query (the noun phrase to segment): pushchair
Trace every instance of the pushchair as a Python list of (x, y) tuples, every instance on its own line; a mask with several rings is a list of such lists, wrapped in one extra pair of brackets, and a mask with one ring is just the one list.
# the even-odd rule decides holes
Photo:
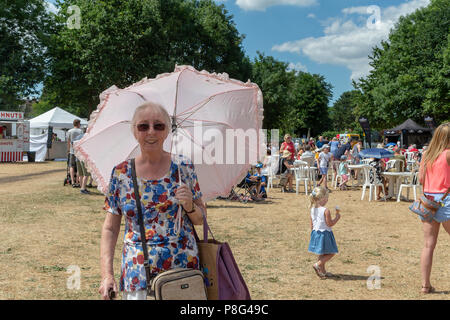
[[(67, 184), (72, 185), (72, 183), (70, 175), (70, 154), (68, 154), (67, 159), (66, 176), (65, 180), (64, 178), (64, 182), (63, 186), (66, 186)], [(77, 168), (75, 165), (74, 170), (74, 176), (75, 182), (77, 179)]]

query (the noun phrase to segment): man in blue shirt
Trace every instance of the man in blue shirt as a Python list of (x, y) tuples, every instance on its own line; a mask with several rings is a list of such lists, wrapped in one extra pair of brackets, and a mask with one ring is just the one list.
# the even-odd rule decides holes
[(323, 141), (323, 136), (319, 136), (319, 139), (316, 143), (316, 147), (320, 149), (322, 148), (322, 147), (325, 143), (324, 139)]
[(347, 157), (351, 149), (351, 144), (349, 140), (347, 143), (343, 144), (336, 150), (335, 155), (334, 154), (335, 159), (340, 159), (342, 155), (347, 155)]

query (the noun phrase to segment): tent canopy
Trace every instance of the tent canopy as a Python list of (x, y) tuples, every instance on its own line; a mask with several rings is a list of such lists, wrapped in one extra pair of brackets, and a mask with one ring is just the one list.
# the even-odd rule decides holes
[(70, 113), (58, 107), (56, 107), (30, 120), (30, 129), (39, 128), (46, 128), (50, 126), (54, 128), (69, 129), (73, 127), (73, 121), (76, 119), (80, 119), (81, 123), (81, 126), (87, 126), (88, 122), (84, 119)]
[(407, 119), (406, 121), (392, 129), (385, 130), (385, 135), (400, 135), (401, 130), (405, 130), (410, 133), (420, 133), (432, 131), (428, 128), (426, 128), (421, 126), (412, 120), (411, 119)]

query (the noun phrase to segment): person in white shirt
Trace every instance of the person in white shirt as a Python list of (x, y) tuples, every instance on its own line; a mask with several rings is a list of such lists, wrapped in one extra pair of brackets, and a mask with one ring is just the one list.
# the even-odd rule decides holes
[(329, 164), (333, 158), (333, 155), (329, 152), (330, 148), (328, 144), (324, 144), (322, 148), (322, 153), (321, 151), (317, 160), (317, 167), (319, 168), (319, 172), (322, 176), (318, 183), (319, 187), (323, 182), (325, 187), (328, 191), (328, 192), (332, 191), (327, 187), (327, 176), (329, 165)]
[(315, 187), (309, 196), (310, 203), (311, 233), (308, 251), (317, 255), (318, 255), (318, 261), (313, 265), (313, 269), (320, 278), (325, 278), (333, 275), (326, 273), (325, 264), (338, 253), (338, 250), (334, 235), (331, 228), (339, 221), (341, 217), (339, 207), (336, 206), (336, 215), (334, 219), (331, 218), (330, 210), (324, 207), (328, 201), (328, 193), (326, 189), (322, 187)]
[(67, 140), (69, 152), (69, 165), (70, 169), (69, 170), (71, 179), (72, 187), (77, 188), (75, 187), (80, 187), (80, 183), (79, 185), (74, 179), (75, 177), (76, 159), (76, 158), (74, 154), (73, 143), (78, 137), (79, 135), (83, 134), (83, 132), (80, 127), (81, 127), (81, 123), (80, 119), (74, 119), (73, 124), (74, 128), (68, 130), (67, 135), (68, 139)]

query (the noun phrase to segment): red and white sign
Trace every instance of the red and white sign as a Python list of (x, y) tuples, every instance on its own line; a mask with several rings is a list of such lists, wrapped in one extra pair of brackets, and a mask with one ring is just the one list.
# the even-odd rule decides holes
[(24, 113), (22, 112), (4, 111), (0, 111), (0, 120), (23, 120), (24, 118)]
[(6, 152), (0, 152), (0, 162), (10, 162), (23, 161), (23, 152), (19, 151), (8, 151)]

